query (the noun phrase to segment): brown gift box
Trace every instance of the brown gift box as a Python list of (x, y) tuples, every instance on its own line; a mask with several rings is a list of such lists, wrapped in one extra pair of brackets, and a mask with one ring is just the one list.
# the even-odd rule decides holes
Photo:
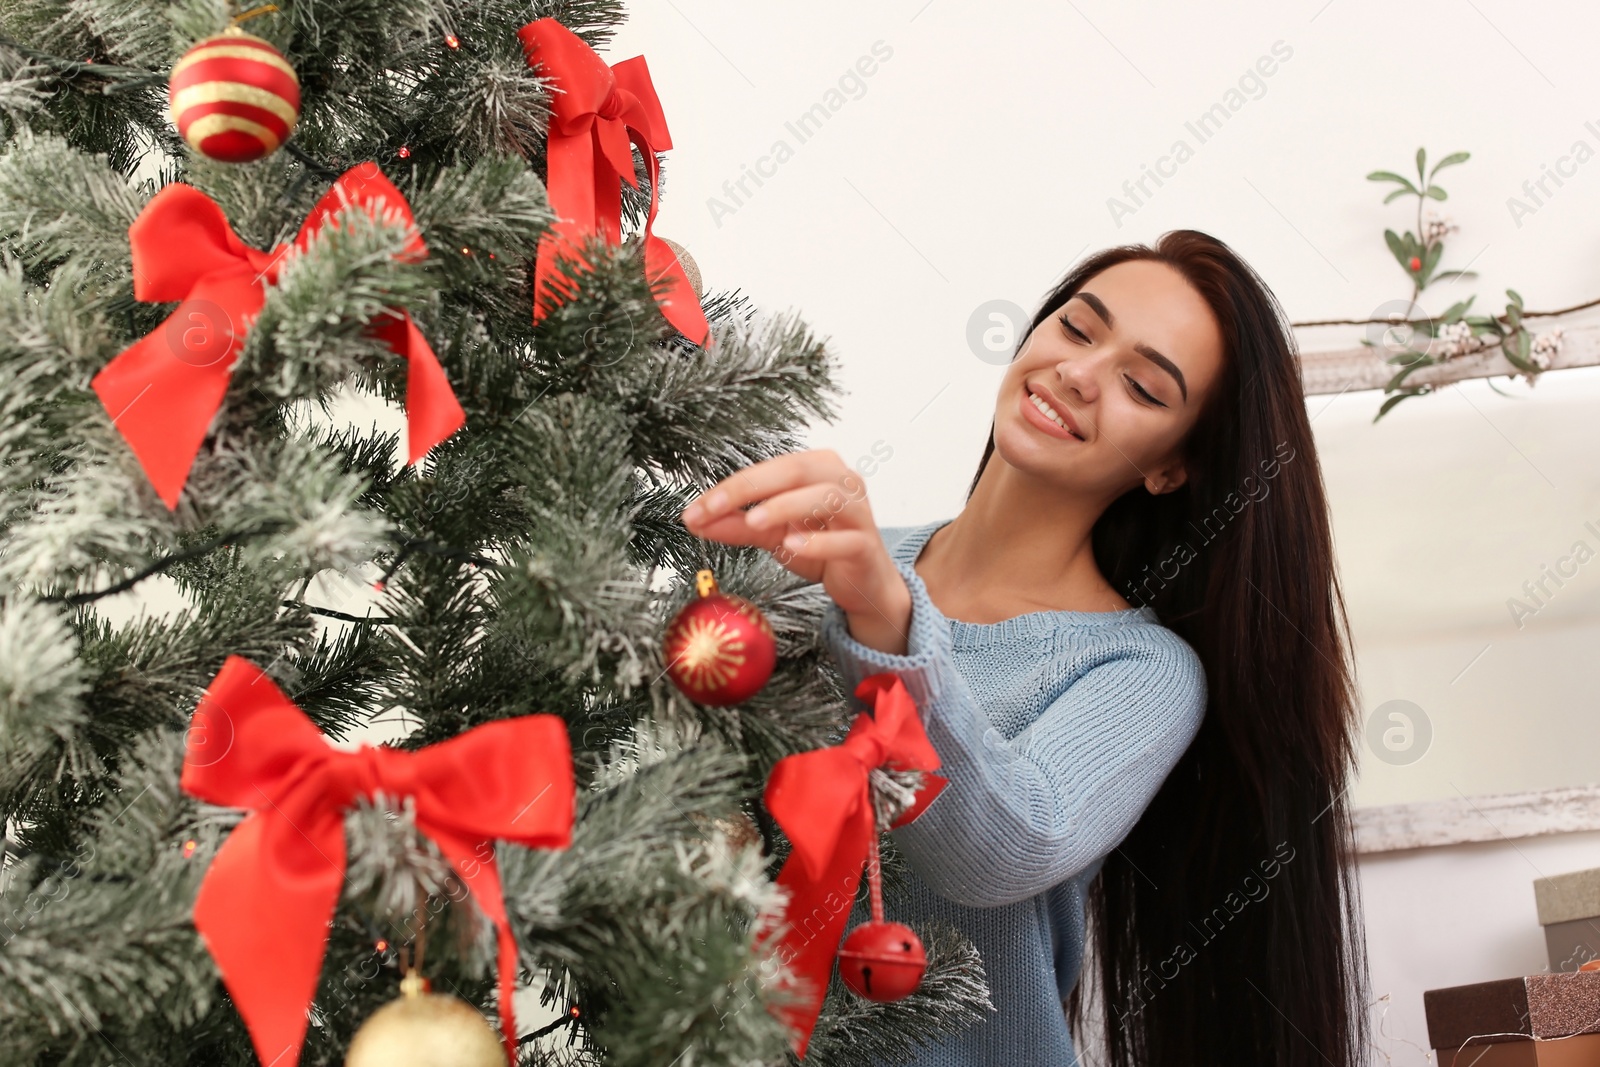
[(1520, 1039), (1457, 1048), (1440, 1048), (1435, 1050), (1439, 1067), (1593, 1067), (1600, 1064), (1600, 1034), (1586, 1034), (1552, 1040)]
[(1442, 1050), (1529, 1038), (1547, 1040), (1581, 1034), (1600, 1034), (1600, 970), (1538, 974), (1424, 991), (1424, 1005), (1431, 1048)]

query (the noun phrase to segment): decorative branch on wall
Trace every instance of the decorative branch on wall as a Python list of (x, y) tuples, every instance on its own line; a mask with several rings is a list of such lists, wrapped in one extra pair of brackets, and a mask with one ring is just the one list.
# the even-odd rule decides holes
[[(1305, 394), (1309, 396), (1383, 388), (1393, 377), (1395, 368), (1367, 347), (1302, 352), (1301, 371)], [(1443, 360), (1412, 373), (1409, 382), (1435, 390), (1456, 381), (1514, 374), (1509, 372), (1498, 345)], [(1546, 371), (1600, 365), (1600, 321), (1589, 325), (1564, 327), (1561, 349), (1550, 356)]]
[(1409, 297), (1395, 300), (1388, 313), (1373, 318), (1293, 322), (1295, 328), (1361, 324), (1369, 328), (1360, 347), (1302, 354), (1302, 376), (1307, 396), (1381, 387), (1387, 396), (1374, 417), (1375, 422), (1403, 400), (1427, 394), (1450, 382), (1500, 375), (1526, 378), (1531, 386), (1544, 370), (1600, 364), (1600, 325), (1568, 329), (1554, 324), (1535, 334), (1528, 320), (1569, 315), (1600, 305), (1600, 299), (1549, 311), (1529, 311), (1517, 291), (1508, 289), (1505, 311), (1496, 315), (1470, 314), (1475, 294), (1453, 304), (1436, 319), (1416, 303), (1422, 291), (1435, 282), (1476, 278), (1475, 271), (1438, 270), (1445, 250), (1444, 238), (1460, 228), (1446, 216), (1424, 215), (1425, 200), (1446, 201), (1447, 191), (1433, 180), (1441, 169), (1467, 161), (1469, 152), (1453, 152), (1426, 169), (1426, 150), (1419, 147), (1416, 157), (1417, 181), (1386, 169), (1369, 173), (1368, 180), (1396, 183), (1383, 202), (1406, 196), (1416, 197), (1416, 232), (1385, 230), (1386, 244), (1413, 286)]

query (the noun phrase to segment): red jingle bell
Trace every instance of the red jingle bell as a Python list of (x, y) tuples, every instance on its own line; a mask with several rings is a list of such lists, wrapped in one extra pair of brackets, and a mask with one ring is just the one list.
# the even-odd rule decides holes
[(873, 921), (858, 926), (846, 936), (838, 953), (840, 977), (851, 991), (867, 999), (879, 1002), (897, 1001), (917, 990), (927, 965), (925, 949), (919, 938), (909, 927), (897, 922)]
[(868, 840), (867, 875), (871, 920), (848, 932), (837, 953), (840, 977), (847, 987), (858, 996), (877, 1002), (891, 1002), (903, 999), (918, 989), (927, 965), (926, 951), (917, 934), (906, 925), (885, 920), (882, 887), (882, 868), (878, 837), (878, 813), (874, 805), (873, 831)]
[(701, 569), (696, 576), (698, 597), (679, 612), (663, 635), (663, 653), (667, 661), (667, 674), (683, 693), (699, 703), (717, 706), (735, 704), (748, 699), (764, 687), (776, 663), (776, 642), (770, 625), (758, 608), (748, 600), (720, 592), (710, 569)]

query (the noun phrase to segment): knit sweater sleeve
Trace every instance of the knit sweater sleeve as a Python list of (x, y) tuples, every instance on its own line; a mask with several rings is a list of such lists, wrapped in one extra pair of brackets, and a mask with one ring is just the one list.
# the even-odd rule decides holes
[(1027, 727), (1009, 740), (990, 724), (969, 683), (955, 667), (948, 623), (930, 600), (924, 582), (908, 562), (895, 561), (913, 597), (907, 653), (897, 656), (869, 648), (850, 636), (844, 612), (834, 603), (826, 612), (821, 630), (851, 693), (861, 678), (887, 670), (899, 675), (916, 703), (949, 784), (916, 820), (892, 831), (898, 847), (923, 880), (948, 899), (973, 907), (1000, 906), (1032, 897), (1088, 868), (1124, 839), (1199, 729), (1205, 706), (1204, 672), (1197, 655), (1177, 634), (1156, 624), (1132, 624)]

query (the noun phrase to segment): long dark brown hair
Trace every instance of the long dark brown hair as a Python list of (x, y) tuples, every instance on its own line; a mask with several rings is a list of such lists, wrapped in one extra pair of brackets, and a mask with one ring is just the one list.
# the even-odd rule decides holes
[[(1209, 305), (1224, 340), (1224, 371), (1184, 446), (1189, 478), (1179, 490), (1154, 497), (1140, 484), (1110, 504), (1092, 531), (1093, 554), (1104, 576), (1133, 604), (1147, 604), (1196, 650), (1205, 668), (1208, 704), (1201, 729), (1126, 839), (1106, 857), (1085, 901), (1091, 961), (1065, 1005), (1074, 1034), (1083, 1035), (1087, 1003), (1095, 990), (1109, 1067), (1326, 1067), (1365, 1064), (1369, 1036), (1365, 947), (1346, 793), (1359, 735), (1345, 608), (1336, 573), (1327, 503), (1306, 410), (1293, 336), (1279, 303), (1256, 273), (1227, 244), (1199, 231), (1174, 229), (1150, 245), (1126, 244), (1100, 251), (1075, 266), (1046, 298), (1027, 331), (1037, 328), (1093, 276), (1118, 262), (1149, 259), (1174, 267)], [(968, 498), (994, 451), (993, 427)]]

